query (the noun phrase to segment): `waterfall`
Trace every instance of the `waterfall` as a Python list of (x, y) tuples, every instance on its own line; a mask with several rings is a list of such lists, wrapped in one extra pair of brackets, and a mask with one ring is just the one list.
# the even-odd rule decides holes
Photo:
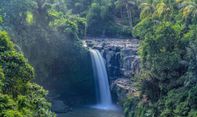
[(92, 49), (90, 49), (90, 52), (92, 61), (92, 65), (95, 78), (96, 91), (97, 101), (98, 105), (97, 103), (96, 108), (102, 109), (106, 109), (108, 110), (113, 108), (114, 107), (112, 103), (112, 101), (109, 85), (108, 77), (105, 65), (104, 60), (101, 54), (98, 50)]

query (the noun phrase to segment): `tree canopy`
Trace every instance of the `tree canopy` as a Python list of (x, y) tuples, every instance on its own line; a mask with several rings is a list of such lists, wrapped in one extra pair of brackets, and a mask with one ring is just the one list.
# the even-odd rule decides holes
[[(189, 117), (193, 117), (197, 116), (196, 104), (195, 100), (196, 94), (196, 77), (197, 77), (196, 70), (196, 55), (195, 53), (197, 48), (195, 47), (197, 36), (195, 32), (197, 28), (196, 21), (197, 19), (195, 14), (196, 10), (197, 1), (193, 0), (178, 0), (174, 1), (170, 0), (154, 0), (150, 1), (141, 1), (140, 6), (141, 11), (140, 18), (140, 22), (134, 27), (133, 34), (141, 40), (139, 51), (140, 56), (142, 65), (141, 68), (141, 72), (139, 76), (137, 76), (136, 83), (138, 81), (140, 94), (139, 97), (129, 97), (125, 104), (127, 110), (130, 104), (131, 111), (126, 111), (126, 115), (129, 117), (145, 117), (143, 116), (152, 117), (182, 117), (186, 116)], [(147, 98), (148, 100), (144, 102), (144, 98)]]

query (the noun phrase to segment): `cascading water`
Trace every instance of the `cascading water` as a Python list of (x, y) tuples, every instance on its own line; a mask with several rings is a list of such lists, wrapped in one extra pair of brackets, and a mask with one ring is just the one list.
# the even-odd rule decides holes
[[(90, 51), (92, 62), (93, 71), (95, 76), (95, 81), (97, 100), (97, 104), (93, 106), (81, 106), (78, 108), (74, 108), (73, 111), (66, 113), (62, 113), (58, 114), (58, 117), (124, 117), (124, 115), (120, 107), (112, 103), (112, 100), (110, 91), (108, 78), (105, 65), (104, 60), (101, 54), (98, 50), (90, 49)], [(84, 46), (87, 47), (87, 45)]]
[(91, 56), (93, 69), (95, 77), (96, 91), (97, 100), (98, 104), (94, 107), (101, 109), (105, 109), (107, 110), (114, 109), (114, 105), (113, 105), (110, 91), (108, 77), (106, 70), (106, 69), (105, 65), (104, 60), (101, 54), (98, 50), (92, 49), (90, 49)]

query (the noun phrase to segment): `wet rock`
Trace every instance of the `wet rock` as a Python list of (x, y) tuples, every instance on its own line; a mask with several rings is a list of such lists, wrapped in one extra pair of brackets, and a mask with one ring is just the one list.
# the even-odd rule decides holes
[(130, 78), (139, 72), (140, 69), (139, 58), (137, 54), (137, 49), (139, 45), (139, 41), (136, 39), (95, 39), (90, 39), (85, 41), (87, 43), (88, 47), (94, 48), (99, 50), (103, 56), (105, 60), (106, 66), (108, 73), (110, 79), (112, 80), (116, 79), (120, 77)]
[(109, 77), (111, 81), (111, 89), (113, 93), (114, 97), (117, 97), (117, 101), (120, 101), (124, 99), (129, 95), (136, 95), (137, 93), (136, 88), (133, 86), (132, 81), (132, 77), (140, 73), (140, 59), (138, 55), (137, 56), (137, 52), (139, 44), (139, 40), (135, 39), (126, 39), (122, 40), (112, 39), (90, 39), (85, 41), (89, 46), (87, 47), (98, 49), (101, 53), (105, 61), (108, 74)]
[(118, 78), (117, 80), (113, 81), (111, 86), (112, 92), (114, 92), (116, 95), (118, 99), (118, 100), (122, 100), (125, 99), (128, 95), (132, 95), (135, 91), (136, 93), (136, 89), (133, 85), (131, 81), (132, 80), (130, 80), (126, 78)]

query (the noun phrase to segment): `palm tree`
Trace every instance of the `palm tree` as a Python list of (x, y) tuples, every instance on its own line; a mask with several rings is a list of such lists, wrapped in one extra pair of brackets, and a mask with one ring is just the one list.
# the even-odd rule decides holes
[(157, 9), (160, 8), (159, 5), (160, 1), (156, 0), (144, 0), (146, 1), (141, 0), (140, 8), (141, 10), (140, 18), (143, 19), (145, 18), (154, 16), (154, 14), (155, 14)]
[(171, 12), (171, 10), (174, 8), (170, 5), (172, 4), (167, 4), (163, 2), (158, 2), (160, 3), (157, 3), (154, 14), (155, 17), (161, 17), (165, 19), (168, 18)]
[(151, 17), (155, 10), (155, 6), (153, 2), (147, 3), (149, 2), (143, 2), (145, 3), (141, 3), (140, 7), (141, 11), (140, 15), (140, 19), (143, 19), (147, 17)]
[(182, 5), (180, 6), (182, 6), (181, 10), (183, 18), (187, 20), (196, 19), (197, 17), (197, 1), (195, 0), (186, 0), (181, 3)]

